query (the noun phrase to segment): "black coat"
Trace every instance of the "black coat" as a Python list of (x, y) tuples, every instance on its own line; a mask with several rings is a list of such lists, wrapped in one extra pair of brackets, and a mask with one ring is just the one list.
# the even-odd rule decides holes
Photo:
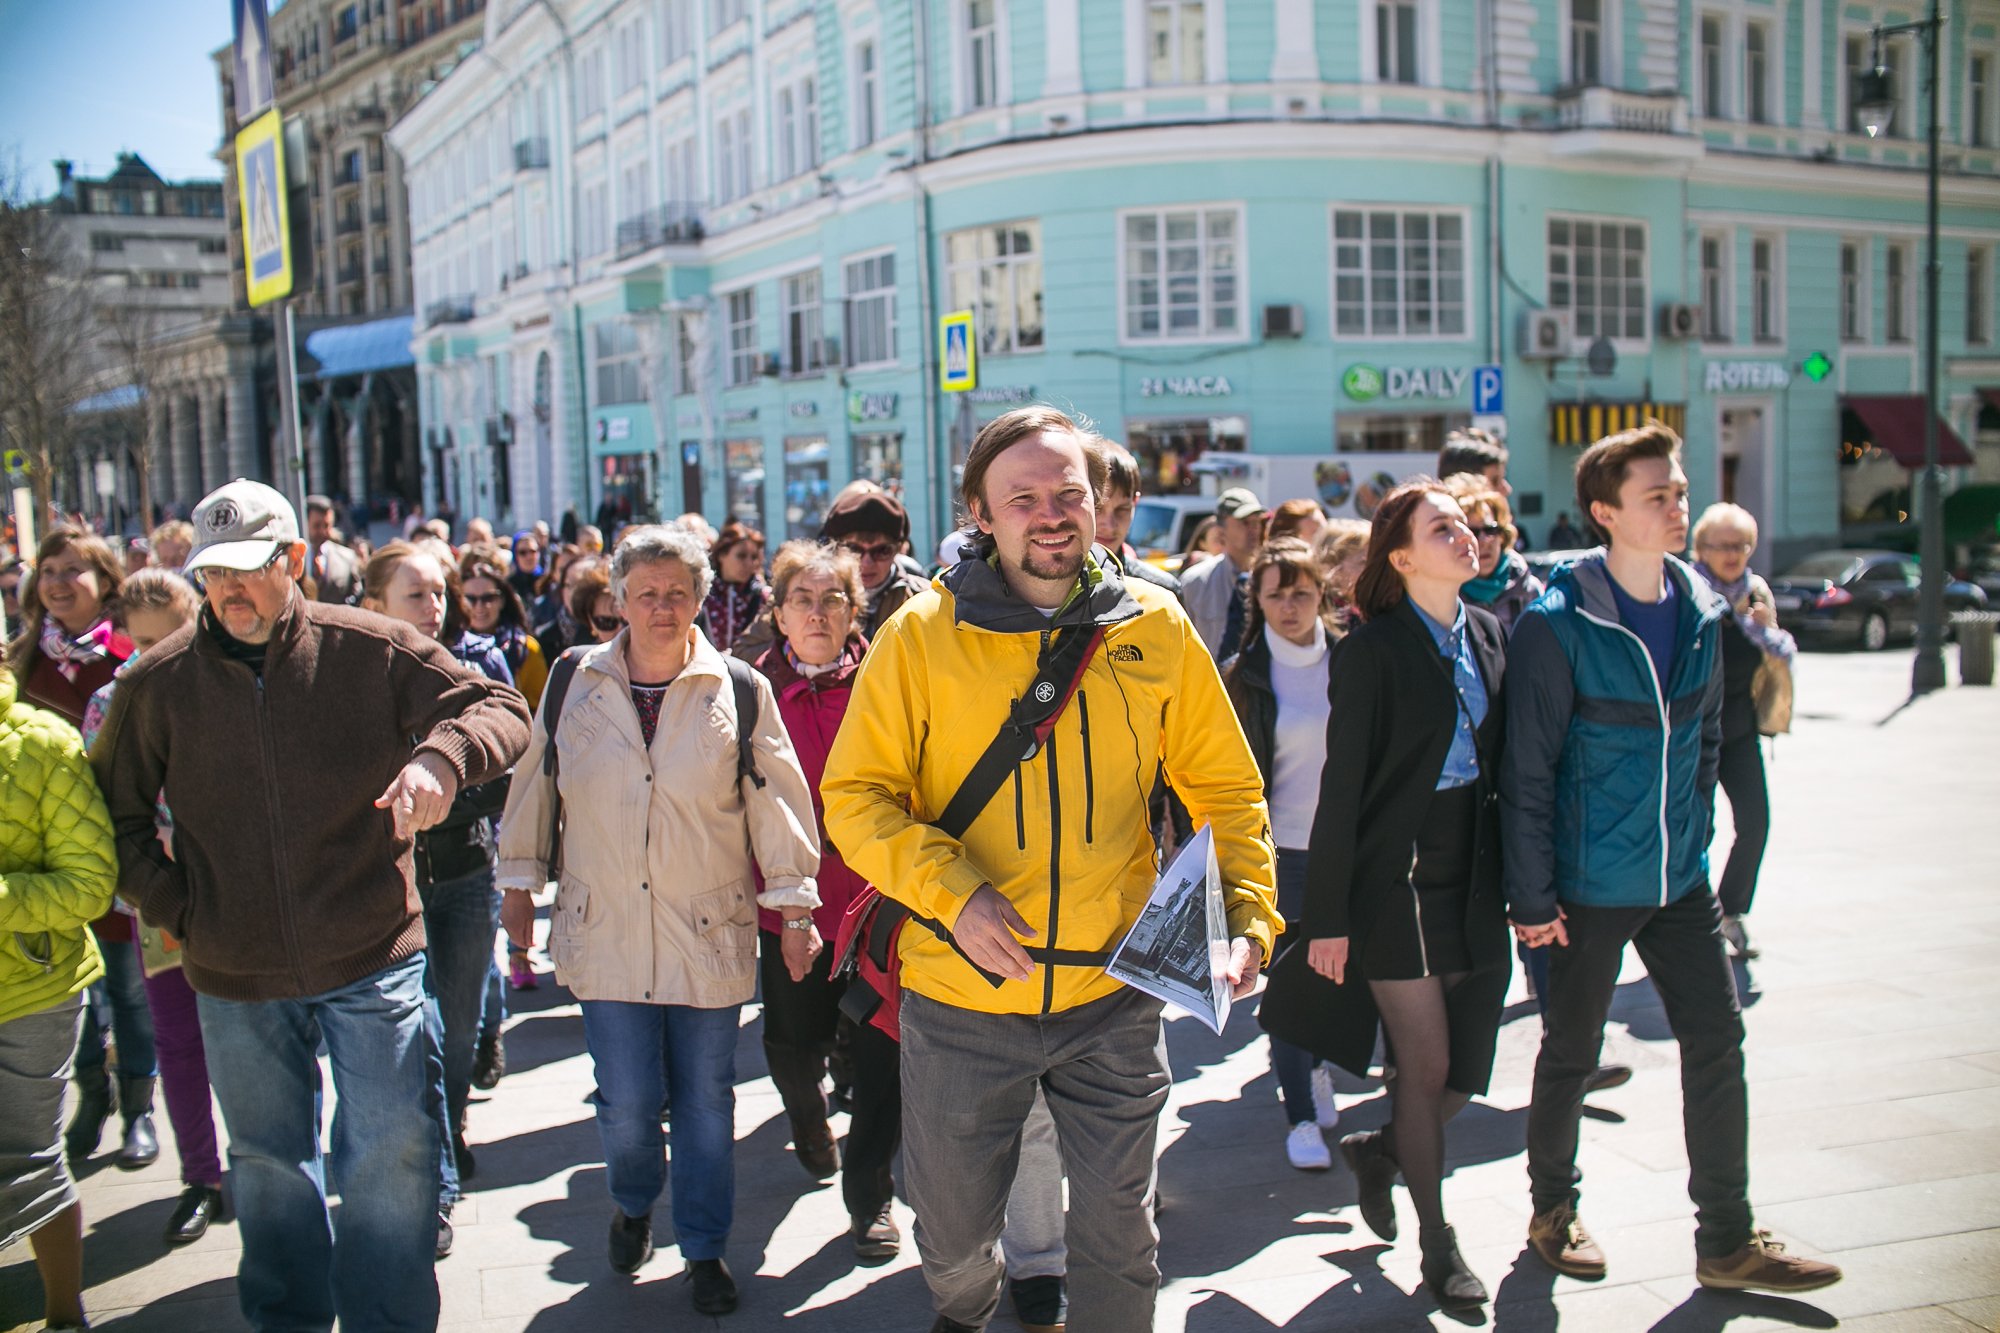
[[(1450, 670), (1425, 624), (1406, 601), (1340, 640), (1330, 661), (1327, 759), (1311, 843), (1303, 916), (1295, 940), (1277, 957), (1259, 1018), (1268, 1032), (1362, 1075), (1372, 1062), (1379, 1016), (1361, 966), (1375, 922), (1386, 912), (1415, 912), (1410, 876), (1419, 835), (1459, 721)], [(1485, 1091), (1511, 966), (1501, 872), (1496, 782), (1504, 739), (1505, 636), (1495, 616), (1468, 604), (1468, 633), (1488, 697), (1488, 710), (1479, 731), (1474, 868), (1463, 929), (1475, 970), (1451, 993), (1451, 1087), (1473, 1095)], [(1305, 958), (1308, 940), (1344, 937), (1351, 941), (1345, 983), (1337, 986), (1310, 969)]]
[(1247, 649), (1226, 661), (1221, 670), (1222, 681), (1264, 781), (1267, 802), (1275, 766), (1275, 751), (1278, 705), (1272, 681), (1272, 655), (1267, 638), (1259, 633)]

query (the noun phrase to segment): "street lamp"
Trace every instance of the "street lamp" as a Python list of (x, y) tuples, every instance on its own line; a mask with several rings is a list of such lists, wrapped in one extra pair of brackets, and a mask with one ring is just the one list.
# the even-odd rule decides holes
[(1912, 695), (1941, 689), (1946, 683), (1942, 652), (1944, 555), (1941, 512), (1942, 471), (1938, 461), (1939, 278), (1939, 211), (1940, 149), (1938, 50), (1942, 22), (1938, 0), (1931, 0), (1929, 16), (1914, 22), (1873, 28), (1873, 67), (1858, 76), (1853, 91), (1856, 117), (1872, 139), (1891, 127), (1897, 108), (1891, 75), (1882, 58), (1883, 37), (1906, 33), (1919, 33), (1925, 45), (1928, 103), (1927, 222), (1924, 468), (1920, 483), (1920, 577), (1917, 649), (1912, 678)]

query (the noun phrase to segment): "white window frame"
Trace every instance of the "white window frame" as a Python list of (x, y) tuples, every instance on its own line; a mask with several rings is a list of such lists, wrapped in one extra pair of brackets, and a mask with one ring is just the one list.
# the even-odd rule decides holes
[[(1697, 87), (1696, 114), (1703, 119), (1729, 119), (1729, 80), (1728, 75), (1731, 19), (1728, 14), (1711, 10), (1698, 11), (1695, 24), (1696, 80)], [(1714, 66), (1711, 70), (1709, 60), (1711, 49), (1706, 40), (1704, 29), (1709, 23), (1715, 26), (1717, 38), (1713, 51)]]
[(605, 72), (604, 63), (605, 45), (601, 43), (584, 55), (578, 62), (577, 121), (581, 123), (605, 111)]
[[(1966, 52), (1964, 128), (1960, 138), (1963, 145), (1970, 148), (1993, 149), (2000, 140), (1995, 131), (1996, 101), (2000, 101), (2000, 87), (1995, 84), (2000, 78), (2000, 54), (1991, 48), (1973, 47)], [(1984, 77), (1980, 96), (1976, 98), (1973, 76), (1975, 60), (1984, 63)]]
[(716, 35), (746, 18), (749, 11), (747, 0), (711, 0), (710, 6), (711, 26), (711, 35)]
[[(1838, 125), (1843, 133), (1866, 136), (1856, 118), (1858, 109), (1854, 101), (1856, 80), (1868, 69), (1872, 51), (1870, 35), (1866, 29), (1846, 28), (1841, 31), (1837, 51), (1839, 59), (1838, 94)], [(1850, 65), (1848, 57), (1858, 53), (1858, 60)]]
[(644, 25), (642, 19), (636, 18), (620, 26), (614, 38), (614, 98), (622, 98), (631, 92), (643, 88), (646, 74)]
[[(965, 111), (988, 110), (1005, 104), (1007, 99), (1003, 94), (1003, 65), (1007, 44), (1005, 36), (1005, 7), (1001, 0), (955, 0), (956, 15), (965, 28), (960, 45), (964, 61), (960, 84), (962, 91), (960, 105)], [(988, 25), (978, 28), (972, 27), (975, 7), (985, 5), (990, 13)]]
[[(981, 356), (1037, 355), (1045, 350), (1047, 341), (1046, 286), (1046, 258), (1039, 218), (1026, 218), (954, 231), (943, 236), (950, 310), (973, 309)], [(1022, 329), (1019, 274), (1031, 264), (1036, 272), (1034, 287), (1036, 302), (1042, 311), (1038, 343), (1022, 346), (1017, 339)], [(997, 231), (1012, 236), (1021, 229), (1033, 229), (1032, 250), (1012, 251), (1004, 255), (981, 254), (982, 243)], [(1002, 331), (985, 317), (986, 302), (981, 298), (990, 285), (1004, 284), (1012, 317), (1011, 325)], [(974, 251), (970, 258), (952, 260), (954, 243), (962, 239)], [(969, 286), (970, 296), (961, 294)]]
[[(1144, 55), (1144, 84), (1153, 87), (1179, 87), (1196, 86), (1209, 82), (1210, 66), (1209, 49), (1212, 44), (1209, 20), (1214, 17), (1215, 0), (1142, 0), (1139, 15)], [(1179, 73), (1174, 77), (1156, 78), (1154, 71), (1154, 15), (1162, 9), (1168, 12), (1168, 68)], [(1183, 38), (1186, 28), (1184, 13), (1191, 8), (1201, 10), (1201, 51), (1193, 66), (1200, 71), (1196, 79), (1184, 77), (1190, 65)]]
[[(1757, 232), (1748, 237), (1750, 281), (1750, 341), (1758, 344), (1783, 346), (1787, 338), (1786, 263), (1785, 235), (1778, 232)], [(1757, 250), (1760, 245), (1766, 247), (1767, 267), (1760, 270), (1757, 264)]]
[(675, 396), (694, 394), (699, 391), (698, 361), (700, 345), (693, 331), (694, 321), (704, 316), (682, 313), (674, 315), (672, 320), (675, 352)]
[[(1563, 221), (1572, 225), (1570, 252), (1573, 258), (1575, 253), (1574, 226), (1578, 223), (1599, 226), (1610, 224), (1622, 228), (1637, 227), (1641, 234), (1643, 254), (1640, 278), (1641, 290), (1638, 304), (1640, 336), (1620, 335), (1610, 337), (1614, 347), (1621, 352), (1638, 353), (1649, 349), (1652, 331), (1650, 302), (1653, 292), (1652, 273), (1653, 247), (1648, 220), (1638, 217), (1590, 214), (1551, 210), (1544, 215), (1541, 240), (1545, 263), (1551, 249), (1548, 232), (1550, 222)], [(1556, 275), (1549, 273), (1551, 308), (1570, 308), (1574, 320), (1574, 285), (1578, 280), (1572, 263), (1568, 280), (1572, 288), (1570, 301), (1560, 306), (1553, 298)], [(1584, 346), (1601, 333), (1584, 333), (1580, 328), (1575, 335)], [(1622, 315), (1627, 310), (1622, 299), (1619, 306)], [(1625, 280), (1621, 272), (1619, 280), (1622, 286)]]
[(755, 384), (761, 359), (758, 343), (756, 286), (752, 285), (723, 294), (719, 303), (724, 320), (727, 342), (727, 387), (740, 388)]
[[(1884, 263), (1884, 342), (1895, 346), (1910, 346), (1916, 343), (1916, 246), (1908, 241), (1892, 240), (1885, 244)], [(1892, 254), (1901, 256), (1900, 266), (1892, 261)], [(1900, 293), (1891, 284), (1898, 281), (1901, 287)]]
[[(1845, 345), (1865, 345), (1871, 340), (1870, 315), (1873, 306), (1871, 271), (1872, 246), (1868, 237), (1842, 236), (1838, 240), (1837, 259), (1839, 285), (1836, 296), (1836, 336)], [(1849, 282), (1853, 283), (1855, 303), (1855, 326), (1851, 334), (1846, 329), (1846, 308)], [(1843, 269), (1845, 254), (1851, 248), (1857, 265), (1851, 276)]]
[(857, 150), (866, 149), (882, 137), (880, 84), (881, 80), (881, 47), (876, 37), (872, 33), (853, 44), (850, 53), (855, 109), (850, 130), (852, 145)]
[(660, 69), (668, 68), (691, 53), (694, 47), (693, 22), (693, 6), (696, 0), (661, 0), (655, 20), (658, 37), (656, 63)]
[[(1697, 238), (1696, 270), (1699, 284), (1699, 297), (1702, 308), (1702, 341), (1723, 345), (1732, 342), (1735, 319), (1735, 285), (1733, 279), (1734, 235), (1727, 231), (1702, 231)], [(1716, 266), (1712, 271), (1708, 262), (1710, 246), (1714, 247)]]
[[(1247, 235), (1247, 211), (1241, 199), (1182, 203), (1168, 207), (1119, 210), (1115, 218), (1119, 284), (1116, 306), (1119, 345), (1142, 346), (1243, 343), (1252, 337)], [(1149, 334), (1131, 333), (1132, 283), (1143, 279), (1129, 272), (1132, 244), (1127, 240), (1129, 220), (1145, 217), (1156, 219), (1154, 249), (1163, 250), (1167, 243), (1164, 234), (1165, 218), (1170, 214), (1194, 214), (1199, 221), (1198, 333), (1175, 336), (1168, 332), (1169, 303), (1164, 285), (1168, 274), (1163, 263), (1157, 274), (1161, 284), (1158, 295), (1159, 331)], [(1209, 216), (1222, 211), (1234, 214), (1233, 259), (1233, 301), (1225, 303), (1214, 301), (1214, 275), (1210, 267)], [(1217, 333), (1214, 321), (1215, 308), (1226, 303), (1235, 309), (1235, 329)]]
[[(1327, 217), (1328, 256), (1331, 275), (1329, 330), (1335, 342), (1456, 343), (1472, 341), (1478, 324), (1472, 268), (1475, 246), (1470, 210), (1429, 205), (1403, 205), (1384, 203), (1337, 203), (1329, 206)], [(1396, 219), (1397, 333), (1373, 332), (1375, 305), (1371, 215), (1390, 214)], [(1413, 276), (1404, 229), (1406, 218), (1414, 213), (1429, 217), (1430, 277), (1433, 286), (1430, 307), (1434, 327), (1429, 332), (1407, 332), (1408, 316), (1412, 307), (1409, 286)], [(1455, 218), (1459, 232), (1460, 332), (1442, 333), (1435, 327), (1445, 306), (1437, 294), (1438, 219)], [(1341, 278), (1358, 276), (1362, 285), (1363, 329), (1357, 332), (1343, 331), (1340, 320), (1342, 301)], [(1340, 214), (1361, 215), (1360, 269), (1343, 268), (1339, 257), (1344, 241), (1338, 234)]]
[(779, 86), (774, 93), (773, 122), (774, 145), (777, 161), (772, 174), (773, 181), (788, 180), (816, 169), (819, 164), (818, 116), (816, 78), (809, 74), (799, 79)]
[[(1367, 54), (1373, 56), (1374, 82), (1396, 86), (1423, 86), (1426, 82), (1426, 28), (1424, 8), (1417, 0), (1363, 0), (1374, 5), (1374, 39)], [(1409, 50), (1404, 52), (1400, 39), (1400, 14), (1395, 12), (1404, 9), (1411, 11), (1412, 36)], [(1385, 35), (1383, 27), (1385, 12), (1392, 18), (1390, 31)], [(1399, 78), (1405, 59), (1412, 77), (1408, 79)], [(1383, 68), (1385, 59), (1396, 68), (1393, 74)]]
[(1615, 39), (1612, 26), (1617, 0), (1596, 0), (1598, 15), (1593, 24), (1596, 40), (1596, 70), (1594, 78), (1586, 80), (1583, 71), (1578, 69), (1578, 41), (1580, 34), (1572, 0), (1562, 0), (1562, 44), (1561, 57), (1567, 86), (1615, 86), (1613, 47)]
[(742, 195), (735, 178), (737, 156), (734, 140), (734, 118), (732, 113), (722, 112), (715, 119), (712, 155), (715, 169), (714, 200), (719, 205), (730, 203)]
[[(843, 303), (845, 308), (843, 354), (850, 369), (890, 368), (898, 365), (897, 306), (897, 285), (901, 277), (894, 272), (896, 252), (893, 246), (844, 256), (841, 262)], [(884, 306), (882, 318), (886, 345), (886, 355), (867, 360), (860, 359), (861, 339), (856, 337), (856, 327), (862, 318), (872, 318), (861, 309), (879, 302)], [(854, 281), (861, 265), (890, 256), (892, 282), (855, 290)]]
[(1979, 347), (1990, 346), (1993, 340), (1993, 271), (1995, 248), (1991, 245), (1969, 244), (1966, 251), (1965, 288), (1965, 341), (1968, 346)]
[[(1742, 64), (1742, 120), (1753, 124), (1776, 125), (1783, 122), (1782, 108), (1776, 105), (1779, 94), (1774, 86), (1774, 66), (1781, 71), (1783, 67), (1783, 53), (1776, 50), (1778, 35), (1776, 24), (1761, 18), (1744, 22), (1741, 36)], [(1764, 50), (1753, 55), (1750, 45), (1750, 36), (1753, 31), (1761, 34)], [(1760, 76), (1757, 56), (1761, 56), (1762, 68)], [(1757, 115), (1760, 100), (1763, 114)]]
[[(593, 403), (600, 407), (646, 402), (647, 393), (642, 361), (643, 353), (636, 328), (622, 320), (614, 318), (597, 323), (592, 329), (593, 370), (592, 395)], [(607, 372), (613, 381), (612, 393), (605, 393)]]
[[(782, 317), (780, 350), (782, 374), (787, 378), (818, 377), (825, 370), (823, 309), (823, 273), (816, 267), (786, 275), (778, 280)], [(800, 299), (808, 286), (811, 292), (809, 302)]]

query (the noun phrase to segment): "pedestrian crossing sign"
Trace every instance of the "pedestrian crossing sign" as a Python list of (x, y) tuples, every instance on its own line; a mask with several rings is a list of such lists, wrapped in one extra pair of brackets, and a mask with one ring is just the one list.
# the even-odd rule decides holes
[(242, 231), (249, 302), (253, 307), (290, 294), (292, 286), (292, 266), (289, 253), (288, 220), (283, 156), (281, 112), (274, 108), (239, 130), (235, 141)]
[(974, 314), (970, 309), (941, 315), (939, 322), (940, 344), (942, 350), (940, 387), (943, 392), (965, 392), (977, 388), (976, 356), (973, 335)]

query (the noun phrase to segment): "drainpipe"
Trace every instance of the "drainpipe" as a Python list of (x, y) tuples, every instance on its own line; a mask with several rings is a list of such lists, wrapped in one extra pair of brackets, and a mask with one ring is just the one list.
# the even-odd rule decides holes
[(580, 303), (571, 302), (578, 381), (576, 397), (579, 425), (579, 464), (578, 521), (580, 525), (592, 521), (584, 515), (588, 508), (589, 482), (589, 450), (590, 436), (587, 401), (587, 370), (583, 342), (583, 332)]
[[(581, 310), (573, 295), (580, 274), (579, 201), (574, 185), (574, 171), (564, 172), (569, 178), (566, 188), (571, 215), (569, 238), (571, 249), (569, 285), (579, 380), (577, 390), (579, 429), (577, 457), (579, 487), (577, 493), (578, 525), (590, 522), (584, 512), (588, 507), (589, 483), (589, 441), (586, 369), (582, 338)], [(576, 84), (573, 44), (569, 28), (551, 0), (539, 0), (560, 31), (564, 66), (564, 95), (568, 110), (567, 125), (555, 127), (555, 134), (567, 133), (573, 136), (576, 119)]]
[(951, 473), (949, 440), (939, 420), (939, 394), (931, 356), (931, 341), (935, 327), (932, 220), (930, 195), (921, 174), (929, 156), (928, 130), (931, 113), (929, 69), (928, 6), (921, 1), (913, 6), (913, 39), (915, 43), (916, 144), (913, 176), (918, 198), (918, 237), (921, 250), (917, 267), (920, 325), (918, 345), (924, 407), (927, 467), (932, 468), (930, 541), (934, 543), (942, 539), (948, 511)]

